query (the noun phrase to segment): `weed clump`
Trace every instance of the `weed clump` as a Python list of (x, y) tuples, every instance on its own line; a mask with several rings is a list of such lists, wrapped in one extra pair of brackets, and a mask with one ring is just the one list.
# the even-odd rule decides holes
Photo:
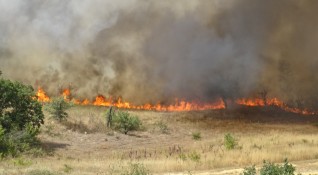
[(192, 135), (193, 140), (201, 140), (202, 136), (201, 138), (201, 133), (199, 132), (193, 132)]
[(235, 148), (237, 146), (237, 142), (235, 138), (229, 133), (227, 133), (226, 135), (225, 133), (224, 140), (224, 145), (227, 150), (231, 150)]
[(150, 172), (149, 171), (144, 165), (136, 163), (137, 164), (131, 164), (128, 169), (129, 170), (125, 170), (121, 175), (150, 175)]

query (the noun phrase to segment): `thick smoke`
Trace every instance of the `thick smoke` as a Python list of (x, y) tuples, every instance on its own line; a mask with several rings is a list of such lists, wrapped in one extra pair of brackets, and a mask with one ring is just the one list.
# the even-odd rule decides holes
[(314, 104), (318, 99), (318, 79), (316, 75), (318, 64), (318, 49), (315, 48), (318, 43), (318, 21), (314, 19), (318, 13), (318, 1), (280, 0), (204, 0), (200, 1), (186, 0), (163, 0), (159, 1), (141, 0), (57, 0), (53, 1), (33, 0), (0, 0), (0, 68), (6, 77), (25, 82), (35, 86), (42, 86), (52, 94), (57, 94), (60, 88), (71, 86), (77, 97), (92, 97), (98, 94), (121, 96), (128, 101), (138, 103), (153, 102), (167, 102), (176, 98), (183, 98), (191, 100), (213, 101), (217, 98), (232, 98), (252, 96), (265, 89), (270, 96), (274, 96), (294, 104)]

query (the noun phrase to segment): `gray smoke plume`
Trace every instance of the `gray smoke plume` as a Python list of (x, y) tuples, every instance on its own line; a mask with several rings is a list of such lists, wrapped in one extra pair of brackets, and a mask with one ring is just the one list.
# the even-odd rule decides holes
[(318, 49), (315, 48), (318, 43), (318, 22), (315, 18), (318, 13), (318, 1), (280, 0), (203, 0), (199, 1), (187, 0), (89, 0), (57, 0), (53, 1), (43, 0), (0, 0), (0, 68), (6, 77), (28, 83), (35, 87), (42, 86), (52, 95), (57, 94), (60, 87), (71, 87), (76, 96), (91, 98), (98, 94), (118, 96), (138, 104), (143, 103), (169, 102), (175, 98), (182, 98), (190, 100), (213, 101), (218, 97), (226, 98), (249, 97), (264, 89), (272, 96), (279, 97), (287, 102), (308, 105), (314, 104), (318, 99), (318, 79), (316, 75), (318, 63)]

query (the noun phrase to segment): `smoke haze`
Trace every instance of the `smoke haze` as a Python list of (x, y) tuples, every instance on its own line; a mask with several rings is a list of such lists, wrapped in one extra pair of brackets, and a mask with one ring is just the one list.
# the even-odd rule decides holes
[(219, 97), (228, 98), (244, 97), (254, 95), (264, 89), (272, 96), (278, 97), (290, 103), (300, 103), (313, 106), (318, 99), (318, 68), (318, 22), (317, 18), (318, 1), (300, 0), (203, 0), (199, 1), (187, 0), (89, 0), (51, 0), (0, 0), (0, 67), (5, 77), (31, 84), (35, 87), (42, 86), (51, 94), (58, 94), (58, 88), (72, 86), (77, 97), (92, 97), (98, 94), (118, 96), (122, 96), (125, 100), (137, 103), (154, 102), (166, 102), (178, 97), (191, 100), (212, 101)]

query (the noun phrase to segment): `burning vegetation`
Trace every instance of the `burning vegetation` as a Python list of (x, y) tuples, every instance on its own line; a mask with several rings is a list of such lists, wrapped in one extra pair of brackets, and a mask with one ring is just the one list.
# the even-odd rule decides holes
[[(318, 43), (318, 23), (315, 19), (317, 15), (318, 1), (280, 0), (257, 1), (253, 0), (233, 0), (229, 1), (219, 0), (199, 1), (187, 0), (137, 1), (139, 0), (119, 1), (108, 0), (102, 1), (69, 1), (61, 3), (60, 1), (31, 1), (27, 3), (17, 0), (0, 5), (0, 32), (3, 37), (0, 41), (0, 68), (5, 73), (4, 77), (30, 84), (34, 87), (43, 86), (37, 93), (41, 101), (48, 102), (50, 96), (62, 95), (65, 100), (70, 100), (77, 104), (106, 106), (113, 105), (121, 108), (166, 111), (182, 111), (230, 108), (235, 105), (254, 106), (275, 106), (290, 112), (305, 114), (312, 114), (318, 111), (318, 96), (317, 59), (318, 51), (315, 47)], [(77, 85), (75, 91), (69, 89), (56, 93), (56, 87), (67, 87), (71, 84)]]
[[(145, 110), (164, 111), (193, 111), (210, 110), (225, 109), (229, 105), (226, 103), (237, 105), (253, 107), (258, 107), (275, 106), (280, 108), (285, 111), (295, 113), (306, 115), (315, 115), (316, 112), (305, 109), (298, 108), (289, 106), (285, 103), (277, 98), (240, 98), (233, 100), (227, 100), (219, 98), (213, 102), (205, 103), (198, 101), (190, 101), (175, 99), (175, 102), (172, 104), (164, 104), (160, 103), (154, 104), (147, 103), (142, 105), (136, 105), (130, 102), (124, 101), (121, 97), (117, 98), (110, 97), (108, 98), (102, 95), (97, 95), (94, 100), (85, 99), (83, 100), (77, 99), (72, 97), (70, 89), (65, 89), (61, 91), (61, 95), (66, 101), (70, 101), (78, 105), (83, 105), (106, 106), (114, 106), (118, 108), (129, 109)], [(38, 101), (46, 103), (46, 102), (50, 102), (50, 98), (47, 94), (43, 89), (39, 86), (37, 94)]]

